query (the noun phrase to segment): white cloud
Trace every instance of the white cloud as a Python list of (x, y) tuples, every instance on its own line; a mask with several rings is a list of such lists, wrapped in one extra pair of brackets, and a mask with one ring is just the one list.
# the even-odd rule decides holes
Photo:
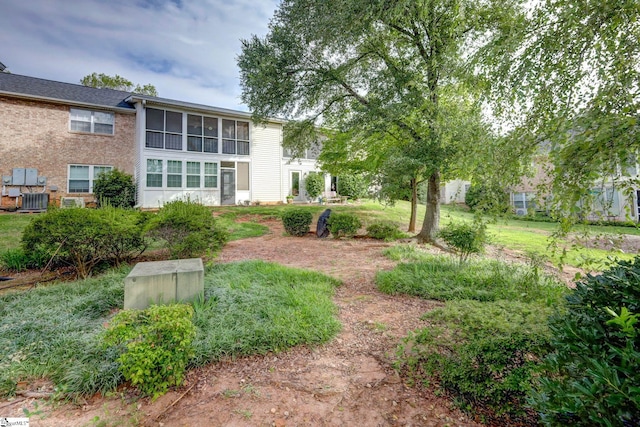
[(154, 84), (162, 97), (235, 109), (247, 109), (240, 105), (239, 72), (235, 61), (241, 47), (240, 40), (248, 38), (253, 34), (265, 35), (269, 21), (277, 6), (279, 0), (239, 0), (235, 1), (213, 0), (112, 0), (108, 1), (94, 0), (1, 0), (0, 6), (0, 60), (13, 73), (72, 83), (77, 83), (84, 76), (93, 72), (120, 75), (138, 84)]

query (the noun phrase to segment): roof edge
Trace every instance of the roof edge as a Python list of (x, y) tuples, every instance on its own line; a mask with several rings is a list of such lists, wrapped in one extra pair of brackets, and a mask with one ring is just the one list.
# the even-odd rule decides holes
[(98, 108), (125, 113), (134, 114), (136, 113), (135, 108), (127, 108), (105, 105), (66, 100), (57, 98), (46, 97), (5, 91), (0, 90), (0, 96), (5, 96), (11, 98), (44, 101), (56, 104)]

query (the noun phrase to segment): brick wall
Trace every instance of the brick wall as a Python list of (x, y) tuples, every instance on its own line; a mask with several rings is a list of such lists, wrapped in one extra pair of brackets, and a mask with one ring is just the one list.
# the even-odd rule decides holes
[[(69, 114), (70, 106), (43, 102), (14, 99), (0, 96), (0, 175), (12, 175), (12, 168), (37, 168), (39, 176), (47, 176), (47, 189), (51, 200), (57, 200), (65, 196), (83, 196), (88, 201), (92, 201), (94, 196), (85, 194), (67, 194), (68, 164), (105, 165), (114, 166), (130, 174), (134, 174), (135, 154), (135, 115), (115, 112), (115, 134), (111, 136), (69, 132)], [(2, 206), (15, 206), (15, 199), (2, 196)], [(53, 185), (58, 186), (58, 191), (51, 193), (49, 187)], [(38, 187), (39, 192), (43, 187)]]

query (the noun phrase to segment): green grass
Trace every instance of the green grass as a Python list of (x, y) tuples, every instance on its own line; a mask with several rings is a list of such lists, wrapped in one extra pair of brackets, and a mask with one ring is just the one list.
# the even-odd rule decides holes
[(414, 262), (402, 263), (392, 270), (378, 272), (376, 276), (377, 287), (383, 292), (390, 294), (407, 294), (429, 299), (445, 301), (467, 299), (482, 301), (510, 300), (527, 302), (536, 301), (543, 301), (550, 305), (557, 302), (565, 292), (566, 287), (553, 279), (544, 275), (535, 267), (506, 264), (500, 261), (486, 260), (471, 260), (461, 265), (449, 256), (422, 255), (420, 260)]
[(26, 214), (0, 214), (0, 252), (19, 247), (23, 230), (33, 217), (32, 215)]
[[(124, 278), (129, 270), (121, 269), (95, 279), (57, 284), (27, 292), (8, 294), (0, 297), (0, 396), (14, 393), (17, 381), (48, 377), (62, 392), (88, 394), (112, 390), (122, 379), (116, 361), (118, 352), (100, 349), (98, 338), (114, 309), (122, 309), (124, 297)], [(325, 343), (339, 331), (340, 325), (335, 316), (336, 308), (330, 299), (338, 281), (321, 274), (255, 261), (214, 266), (205, 272), (205, 298), (195, 303), (194, 322), (198, 330), (194, 345), (197, 353), (190, 363), (200, 365), (226, 357), (281, 351), (296, 345)]]

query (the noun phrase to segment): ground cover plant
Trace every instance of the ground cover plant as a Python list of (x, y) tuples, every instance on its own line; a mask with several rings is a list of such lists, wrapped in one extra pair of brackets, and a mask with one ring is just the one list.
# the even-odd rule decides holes
[(538, 271), (535, 266), (518, 266), (490, 260), (474, 260), (461, 264), (447, 256), (435, 256), (423, 253), (411, 246), (405, 245), (387, 250), (388, 256), (409, 261), (400, 264), (393, 270), (376, 274), (376, 281), (380, 290), (387, 293), (402, 293), (444, 301), (446, 306), (432, 311), (424, 316), (431, 326), (412, 332), (398, 349), (397, 368), (404, 372), (417, 384), (433, 384), (450, 395), (459, 406), (487, 421), (506, 423), (535, 422), (536, 415), (525, 406), (526, 398), (541, 357), (548, 351), (550, 336), (546, 323), (549, 316), (561, 303), (566, 287)]
[[(25, 292), (0, 295), (0, 396), (15, 394), (17, 381), (49, 378), (60, 393), (89, 395), (114, 389), (124, 378), (118, 360), (121, 355), (119, 346), (102, 346), (102, 336), (114, 310), (122, 309), (124, 297), (123, 280), (130, 269), (124, 268), (96, 278), (52, 285)], [(301, 344), (311, 345), (325, 342), (336, 334), (341, 326), (335, 317), (336, 309), (330, 298), (338, 281), (321, 274), (256, 261), (219, 265), (207, 269), (205, 276), (205, 298), (195, 304), (193, 322), (196, 327), (196, 335), (193, 341), (194, 357), (189, 359), (189, 365), (201, 365), (227, 357), (279, 351)]]

